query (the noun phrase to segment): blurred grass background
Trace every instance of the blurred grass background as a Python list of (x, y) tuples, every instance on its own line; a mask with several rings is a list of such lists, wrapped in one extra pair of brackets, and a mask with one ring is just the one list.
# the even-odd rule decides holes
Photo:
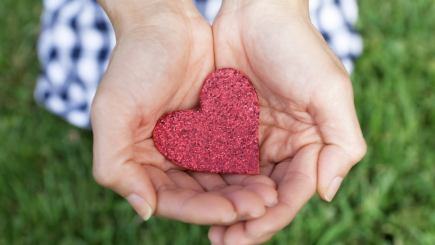
[[(360, 17), (357, 28), (364, 37), (364, 54), (358, 61), (352, 77), (354, 86), (356, 107), (363, 131), (369, 147), (367, 155), (350, 173), (332, 203), (326, 203), (316, 196), (304, 207), (292, 223), (284, 230), (278, 233), (268, 244), (435, 244), (435, 31), (435, 0), (398, 0), (392, 1), (360, 0)], [(0, 0), (0, 244), (208, 244), (207, 233), (208, 228), (153, 217), (149, 222), (142, 222), (124, 200), (111, 191), (99, 187), (94, 181), (91, 173), (92, 155), (92, 132), (76, 129), (37, 106), (33, 99), (33, 89), (39, 68), (35, 48), (41, 10), (41, 1), (23, 0)]]

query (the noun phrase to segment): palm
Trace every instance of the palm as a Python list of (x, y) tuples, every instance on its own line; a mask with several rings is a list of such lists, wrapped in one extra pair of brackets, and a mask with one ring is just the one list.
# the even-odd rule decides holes
[[(161, 10), (158, 22), (142, 26), (131, 35), (125, 34), (118, 41), (107, 70), (100, 84), (93, 107), (93, 120), (95, 139), (95, 153), (94, 176), (102, 185), (112, 188), (126, 198), (133, 193), (142, 197), (153, 206), (156, 216), (175, 219), (185, 222), (201, 224), (227, 224), (237, 218), (247, 219), (260, 216), (265, 212), (264, 203), (277, 201), (273, 182), (260, 176), (226, 176), (188, 171), (169, 161), (156, 149), (152, 137), (153, 128), (160, 116), (169, 111), (193, 109), (199, 105), (199, 94), (204, 80), (214, 69), (213, 41), (210, 26), (196, 10), (188, 10), (187, 14), (174, 8), (167, 12)], [(104, 141), (117, 144), (98, 144), (98, 135), (106, 135)], [(99, 133), (99, 130), (114, 132), (107, 140), (107, 134)], [(118, 162), (110, 167), (108, 162)], [(138, 210), (140, 205), (131, 204)], [(113, 124), (107, 124), (107, 117)]]
[[(270, 25), (262, 27), (258, 20), (264, 21), (265, 17), (256, 12), (254, 4), (250, 4), (236, 10), (228, 11), (223, 7), (213, 26), (216, 49), (216, 62), (217, 68), (224, 67), (235, 67), (245, 73), (250, 79), (257, 91), (261, 107), (260, 118), (260, 159), (261, 173), (265, 175), (270, 176), (276, 164), (294, 156), (300, 147), (321, 140), (321, 138), (311, 117), (307, 111), (307, 95), (312, 91), (297, 91), (301, 88), (306, 90), (311, 89), (304, 85), (304, 74), (297, 73), (298, 77), (293, 77), (292, 81), (282, 80), (283, 72), (291, 72), (294, 66), (299, 66), (299, 52), (289, 53), (291, 63), (282, 60), (289, 58), (282, 55), (282, 50), (288, 49), (288, 45), (282, 39), (282, 30), (273, 30), (274, 23), (269, 22), (280, 19), (273, 19), (266, 22)], [(227, 28), (230, 26), (235, 26), (238, 28)], [(281, 68), (286, 65), (286, 70)], [(229, 23), (239, 23), (235, 25)]]
[[(92, 106), (91, 115), (94, 134), (94, 177), (100, 184), (112, 189), (127, 199), (140, 215), (146, 219), (152, 214), (191, 223), (227, 225), (231, 226), (213, 226), (209, 234), (214, 244), (232, 244), (259, 243), (268, 239), (290, 222), (299, 209), (317, 190), (324, 199), (328, 200), (328, 193), (334, 193), (349, 169), (364, 155), (365, 147), (353, 105), (352, 90), (348, 76), (340, 62), (310, 24), (307, 8), (293, 1), (282, 3), (278, 1), (225, 1), (213, 27), (213, 31), (200, 15), (191, 1), (137, 1), (128, 4), (99, 0), (113, 22), (117, 38), (117, 46), (113, 52), (107, 71), (102, 79)], [(160, 116), (169, 111), (192, 109), (198, 106), (199, 94), (204, 79), (213, 71), (225, 67), (237, 68), (248, 76), (257, 90), (260, 101), (260, 176), (222, 175), (187, 171), (166, 160), (157, 150), (151, 137), (154, 126)], [(249, 221), (233, 223), (236, 218)], [(330, 183), (337, 183), (333, 192)]]
[[(260, 102), (260, 173), (270, 177), (278, 185), (279, 203), (276, 207), (269, 209), (265, 216), (255, 220), (225, 228), (213, 227), (210, 232), (210, 237), (214, 237), (218, 243), (238, 243), (253, 242), (245, 237), (245, 231), (249, 234), (255, 234), (265, 230), (269, 233), (260, 238), (264, 241), (270, 238), (274, 231), (278, 230), (290, 222), (295, 213), (314, 193), (317, 187), (318, 170), (323, 183), (326, 164), (317, 166), (318, 162), (327, 162), (337, 155), (342, 157), (341, 145), (346, 142), (361, 141), (361, 134), (347, 138), (351, 129), (339, 128), (343, 125), (354, 126), (355, 122), (351, 89), (347, 73), (338, 58), (334, 55), (321, 36), (310, 23), (308, 13), (304, 16), (292, 14), (290, 6), (273, 4), (266, 1), (254, 1), (239, 5), (226, 1), (223, 5), (213, 24), (213, 31), (215, 43), (215, 52), (216, 68), (233, 67), (245, 73), (250, 79), (257, 91)], [(334, 113), (341, 113), (342, 109), (334, 111), (337, 107), (343, 106), (340, 101), (346, 101), (347, 111), (351, 118), (349, 123), (344, 116), (342, 122), (336, 122)], [(360, 152), (356, 152), (352, 157), (358, 158)], [(356, 120), (357, 132), (359, 128)], [(269, 225), (272, 221), (276, 225)], [(325, 192), (320, 188), (319, 192)]]

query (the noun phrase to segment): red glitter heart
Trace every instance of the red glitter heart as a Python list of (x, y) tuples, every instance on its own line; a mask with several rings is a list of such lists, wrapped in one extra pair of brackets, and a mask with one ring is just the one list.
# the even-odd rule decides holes
[(256, 91), (245, 75), (235, 69), (225, 68), (213, 72), (205, 81), (200, 94), (200, 107), (198, 111), (176, 111), (165, 114), (157, 122), (153, 134), (156, 147), (164, 156), (173, 162), (185, 168), (199, 171), (217, 173), (259, 174), (259, 103)]

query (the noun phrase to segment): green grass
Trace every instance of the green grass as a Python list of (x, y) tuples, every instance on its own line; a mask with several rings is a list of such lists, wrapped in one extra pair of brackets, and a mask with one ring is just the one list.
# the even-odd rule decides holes
[[(364, 54), (358, 61), (352, 77), (355, 91), (355, 101), (362, 128), (369, 147), (367, 155), (350, 173), (332, 203), (326, 203), (316, 196), (304, 207), (289, 227), (279, 233), (267, 244), (435, 244), (435, 49), (435, 2), (431, 0), (401, 0), (389, 1), (365, 0), (360, 2), (360, 18), (357, 27), (364, 37)], [(32, 94), (39, 68), (35, 50), (41, 6), (40, 1), (22, 0), (1, 0), (0, 8), (0, 244), (207, 244), (207, 228), (153, 217), (149, 222), (142, 222), (124, 200), (112, 192), (98, 186), (94, 181), (91, 174), (92, 154), (92, 136), (90, 132), (76, 129), (35, 105)]]

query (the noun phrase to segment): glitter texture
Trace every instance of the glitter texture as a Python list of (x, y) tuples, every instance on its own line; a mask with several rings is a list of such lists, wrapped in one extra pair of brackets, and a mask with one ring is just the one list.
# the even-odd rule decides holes
[(235, 69), (225, 68), (213, 72), (205, 81), (200, 94), (200, 107), (198, 111), (178, 111), (167, 113), (160, 118), (155, 127), (153, 135), (156, 147), (164, 156), (173, 162), (185, 168), (198, 171), (217, 173), (259, 174), (259, 103), (256, 91), (245, 75)]

